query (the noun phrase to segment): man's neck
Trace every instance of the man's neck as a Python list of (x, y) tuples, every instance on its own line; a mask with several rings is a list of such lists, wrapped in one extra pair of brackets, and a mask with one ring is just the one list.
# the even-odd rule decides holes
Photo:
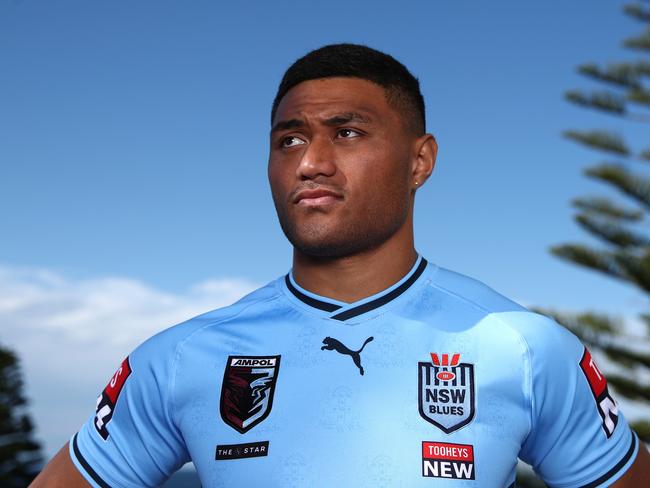
[(305, 255), (294, 249), (293, 266), (293, 278), (303, 288), (313, 293), (336, 300), (351, 303), (375, 294), (390, 287), (404, 277), (417, 261), (417, 253), (414, 248), (412, 240), (406, 245), (402, 242), (388, 242), (377, 248), (372, 250), (341, 258), (323, 259)]

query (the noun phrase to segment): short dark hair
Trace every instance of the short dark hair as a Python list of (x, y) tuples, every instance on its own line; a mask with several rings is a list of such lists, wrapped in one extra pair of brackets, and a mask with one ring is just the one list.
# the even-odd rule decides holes
[(295, 61), (285, 72), (272, 105), (271, 118), (272, 123), (281, 100), (291, 88), (304, 81), (332, 77), (354, 77), (370, 81), (384, 88), (387, 100), (403, 117), (407, 127), (418, 136), (424, 134), (426, 128), (424, 99), (420, 91), (418, 79), (410, 73), (404, 65), (391, 56), (364, 45), (342, 43), (329, 45), (314, 50)]

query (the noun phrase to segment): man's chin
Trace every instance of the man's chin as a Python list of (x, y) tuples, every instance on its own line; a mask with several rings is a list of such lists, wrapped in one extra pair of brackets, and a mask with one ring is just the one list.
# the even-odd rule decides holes
[(385, 232), (376, 232), (377, 229), (369, 229), (360, 222), (350, 226), (306, 225), (299, 226), (289, 225), (281, 220), (281, 226), (285, 235), (294, 248), (296, 252), (306, 256), (322, 259), (336, 259), (355, 255), (366, 252), (379, 246), (393, 235), (398, 226), (385, 228)]
[(335, 259), (342, 258), (358, 254), (369, 250), (378, 244), (375, 240), (369, 239), (365, 236), (351, 235), (345, 238), (339, 232), (333, 235), (313, 236), (306, 237), (286, 235), (296, 251), (303, 255), (320, 259)]
[(304, 255), (316, 258), (330, 259), (343, 257), (349, 255), (351, 250), (349, 243), (335, 242), (327, 240), (302, 240), (298, 239), (294, 240), (290, 240), (295, 250)]

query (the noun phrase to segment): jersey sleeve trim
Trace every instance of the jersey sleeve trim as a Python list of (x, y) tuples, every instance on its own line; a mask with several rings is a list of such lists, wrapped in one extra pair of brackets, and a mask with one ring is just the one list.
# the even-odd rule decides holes
[(83, 456), (80, 451), (77, 442), (77, 434), (75, 434), (72, 441), (72, 446), (73, 452), (75, 457), (79, 463), (90, 477), (92, 478), (95, 483), (102, 488), (112, 488), (109, 484), (104, 481), (90, 465)]
[(597, 479), (580, 487), (581, 488), (595, 488), (609, 480), (621, 471), (621, 470), (630, 460), (635, 452), (637, 452), (638, 446), (638, 440), (636, 434), (631, 430), (631, 437), (632, 437), (629, 449), (618, 463), (606, 473)]

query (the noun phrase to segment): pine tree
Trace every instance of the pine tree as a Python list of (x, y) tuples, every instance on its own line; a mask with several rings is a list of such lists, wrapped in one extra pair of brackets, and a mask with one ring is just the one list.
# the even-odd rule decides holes
[(42, 458), (40, 452), (40, 445), (32, 439), (33, 425), (26, 411), (27, 402), (23, 394), (23, 382), (18, 360), (15, 354), (10, 350), (0, 347), (0, 485), (4, 488), (18, 488), (27, 486), (36, 475), (42, 464)]
[[(593, 196), (577, 198), (572, 202), (577, 212), (575, 218), (577, 223), (600, 243), (597, 247), (591, 245), (570, 243), (552, 247), (551, 252), (559, 258), (606, 275), (638, 289), (646, 294), (650, 294), (650, 235), (647, 231), (647, 218), (650, 211), (650, 175), (646, 169), (650, 159), (650, 146), (635, 152), (621, 135), (602, 130), (568, 130), (563, 133), (567, 138), (604, 155), (606, 160), (586, 169), (585, 176), (609, 187), (617, 197)], [(588, 93), (577, 90), (567, 91), (566, 99), (579, 106), (618, 118), (622, 122), (627, 121), (650, 126), (650, 88), (647, 83), (650, 73), (650, 6), (638, 3), (623, 6), (624, 13), (646, 26), (642, 34), (625, 40), (623, 46), (637, 55), (636, 61), (611, 63), (604, 67), (587, 63), (578, 68), (579, 73), (598, 84), (599, 88)], [(619, 318), (596, 312), (572, 314), (550, 312), (563, 324), (576, 333), (588, 347), (605, 355), (613, 365), (609, 368), (603, 365), (610, 384), (619, 396), (642, 403), (650, 403), (650, 328), (650, 314), (642, 314), (639, 318), (645, 325), (644, 334), (632, 335)], [(633, 427), (645, 442), (650, 442), (650, 420), (642, 419), (634, 422)]]
[[(597, 246), (579, 243), (569, 243), (551, 247), (552, 254), (571, 263), (593, 270), (650, 294), (650, 235), (647, 231), (647, 218), (650, 211), (650, 177), (646, 166), (650, 161), (650, 146), (637, 151), (632, 149), (622, 135), (604, 130), (566, 130), (563, 134), (566, 138), (603, 155), (605, 160), (586, 169), (585, 176), (604, 185), (614, 197), (598, 195), (576, 198), (571, 202), (576, 211), (575, 221), (598, 242)], [(647, 81), (650, 76), (650, 7), (648, 2), (624, 5), (623, 13), (645, 25), (641, 35), (624, 40), (623, 47), (635, 54), (635, 61), (609, 63), (605, 67), (592, 63), (579, 66), (577, 71), (598, 87), (593, 91), (573, 90), (566, 92), (565, 96), (568, 101), (580, 107), (613, 117), (622, 124), (629, 123), (650, 125), (650, 88)], [(598, 312), (569, 313), (538, 308), (534, 310), (551, 316), (578, 335), (588, 348), (607, 357), (609, 361), (601, 365), (616, 396), (649, 405), (650, 399), (650, 313), (641, 314), (639, 318), (646, 327), (642, 334), (632, 334), (621, 318)], [(631, 425), (643, 441), (650, 442), (650, 419), (638, 419)], [(524, 477), (521, 472), (518, 487), (536, 487), (545, 485), (529, 475)]]

